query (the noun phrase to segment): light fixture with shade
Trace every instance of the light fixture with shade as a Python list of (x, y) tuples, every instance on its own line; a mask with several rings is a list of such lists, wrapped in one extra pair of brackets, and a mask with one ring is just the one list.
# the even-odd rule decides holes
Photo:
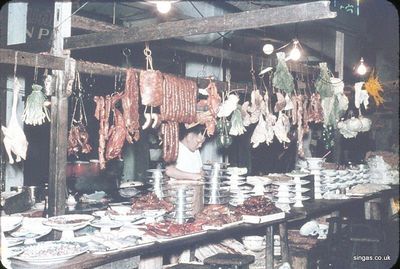
[(364, 61), (363, 57), (361, 57), (360, 62), (357, 68), (356, 69), (357, 73), (362, 76), (363, 75), (365, 75), (367, 71), (367, 68), (365, 64), (364, 65)]

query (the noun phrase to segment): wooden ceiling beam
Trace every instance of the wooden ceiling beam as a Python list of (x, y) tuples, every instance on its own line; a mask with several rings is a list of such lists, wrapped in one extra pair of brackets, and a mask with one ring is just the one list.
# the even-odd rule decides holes
[(81, 29), (89, 31), (98, 32), (115, 31), (119, 31), (121, 30), (121, 26), (105, 22), (98, 20), (92, 19), (90, 18), (77, 15), (73, 15), (71, 19), (71, 27), (74, 28)]
[[(58, 70), (64, 70), (65, 64), (65, 58), (55, 56), (48, 54), (38, 54), (20, 51), (18, 51), (17, 58), (17, 64), (23, 66), (43, 68)], [(127, 69), (122, 67), (119, 67), (101, 63), (78, 60), (76, 62), (76, 70), (82, 73), (107, 76), (112, 76), (121, 74), (124, 75)], [(8, 64), (13, 65), (16, 52), (15, 50), (5, 49), (0, 49), (0, 64)], [(207, 87), (210, 79), (203, 78), (185, 77), (189, 79), (196, 81), (201, 88)], [(237, 83), (231, 82), (231, 88), (235, 89), (240, 88), (242, 89), (247, 87), (247, 84), (243, 83)], [(227, 83), (222, 81), (215, 81), (217, 87), (220, 92), (227, 87)], [(142, 70), (136, 69), (138, 73)], [(35, 63), (37, 58), (37, 64)]]
[(218, 16), (175, 21), (162, 23), (145, 27), (134, 27), (124, 31), (110, 31), (69, 37), (64, 39), (64, 48), (72, 50), (77, 49), (90, 48), (114, 45), (129, 44), (146, 41), (159, 40), (187, 36), (219, 32), (223, 32), (264, 27), (271, 26), (332, 18), (336, 17), (336, 12), (331, 12), (329, 8), (329, 1), (318, 1), (314, 2), (264, 9), (226, 14), (222, 16)]
[[(186, 41), (175, 39), (176, 40), (171, 40), (167, 43), (160, 44), (156, 43), (152, 44), (152, 47), (161, 48), (169, 48), (167, 49), (182, 51), (188, 53), (199, 55), (207, 56), (219, 59), (223, 58), (225, 60), (243, 64), (247, 64), (250, 69), (251, 59), (251, 55), (236, 52), (215, 47), (203, 45), (197, 45)], [(75, 19), (76, 14), (72, 18), (72, 27), (96, 32), (105, 32), (111, 28), (116, 31), (128, 31), (130, 28), (122, 26), (110, 24), (106, 22), (97, 22), (96, 20), (79, 16)], [(312, 67), (305, 68), (303, 64), (293, 62), (289, 64), (290, 70), (299, 73), (304, 73), (304, 74), (317, 71), (319, 72), (319, 69), (314, 71)], [(268, 60), (254, 55), (253, 59), (256, 66), (261, 66), (262, 62), (265, 64), (276, 65), (276, 59), (272, 60)]]

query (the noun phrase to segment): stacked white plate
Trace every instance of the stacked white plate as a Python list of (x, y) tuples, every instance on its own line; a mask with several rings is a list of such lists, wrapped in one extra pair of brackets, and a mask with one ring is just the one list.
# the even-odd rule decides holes
[(292, 181), (276, 181), (271, 184), (279, 186), (278, 187), (277, 193), (275, 195), (275, 200), (274, 198), (275, 206), (281, 209), (282, 211), (287, 212), (290, 210), (290, 204), (294, 202), (292, 198), (294, 198), (294, 195), (290, 188), (296, 184)]
[(338, 174), (338, 171), (333, 169), (323, 169), (325, 170), (321, 170), (321, 191), (322, 193), (331, 192), (336, 192), (339, 186), (337, 182), (340, 178)]
[(245, 200), (253, 195), (255, 195), (254, 194), (253, 190), (254, 186), (250, 184), (240, 184), (242, 185), (232, 186), (231, 184), (230, 189), (230, 201), (229, 203), (234, 206), (241, 205)]
[(303, 188), (302, 185), (305, 185), (310, 183), (310, 181), (300, 179), (308, 175), (307, 173), (301, 172), (296, 172), (294, 171), (290, 173), (285, 174), (287, 175), (294, 178), (293, 182), (295, 185), (294, 192), (295, 190), (294, 202), (295, 202), (293, 206), (296, 207), (303, 207), (303, 205), (302, 201), (310, 199), (309, 195), (308, 197), (302, 194), (305, 193), (311, 190), (307, 188)]
[(272, 181), (271, 179), (265, 176), (248, 176), (247, 179), (247, 183), (248, 183), (254, 186), (253, 191), (255, 196), (264, 195), (265, 193), (266, 192), (270, 192), (272, 191), (270, 187), (271, 187)]
[(322, 199), (322, 193), (321, 176), (321, 168), (316, 168), (314, 169), (310, 169), (312, 175), (314, 175), (314, 199)]

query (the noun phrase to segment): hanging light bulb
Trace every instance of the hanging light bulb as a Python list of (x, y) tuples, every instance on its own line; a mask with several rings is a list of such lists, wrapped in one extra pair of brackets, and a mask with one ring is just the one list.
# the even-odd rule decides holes
[(299, 46), (299, 41), (296, 39), (294, 39), (293, 42), (293, 46), (292, 50), (291, 50), (289, 55), (290, 59), (294, 60), (295, 61), (299, 60), (301, 56), (301, 54), (300, 50), (298, 46)]
[(361, 57), (360, 62), (357, 68), (357, 73), (360, 75), (365, 75), (367, 71), (367, 68), (364, 63), (363, 57)]
[(272, 54), (274, 50), (274, 46), (271, 44), (265, 44), (263, 47), (263, 52), (268, 55)]
[(157, 9), (160, 13), (164, 14), (168, 13), (171, 9), (171, 5), (172, 6), (170, 1), (156, 1), (155, 0)]

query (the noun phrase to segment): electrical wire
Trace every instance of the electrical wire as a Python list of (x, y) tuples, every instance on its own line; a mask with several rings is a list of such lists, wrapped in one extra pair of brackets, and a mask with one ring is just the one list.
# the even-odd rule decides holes
[(53, 28), (53, 29), (57, 29), (64, 23), (79, 11), (90, 2), (87, 1), (69, 16), (63, 20), (63, 21)]

